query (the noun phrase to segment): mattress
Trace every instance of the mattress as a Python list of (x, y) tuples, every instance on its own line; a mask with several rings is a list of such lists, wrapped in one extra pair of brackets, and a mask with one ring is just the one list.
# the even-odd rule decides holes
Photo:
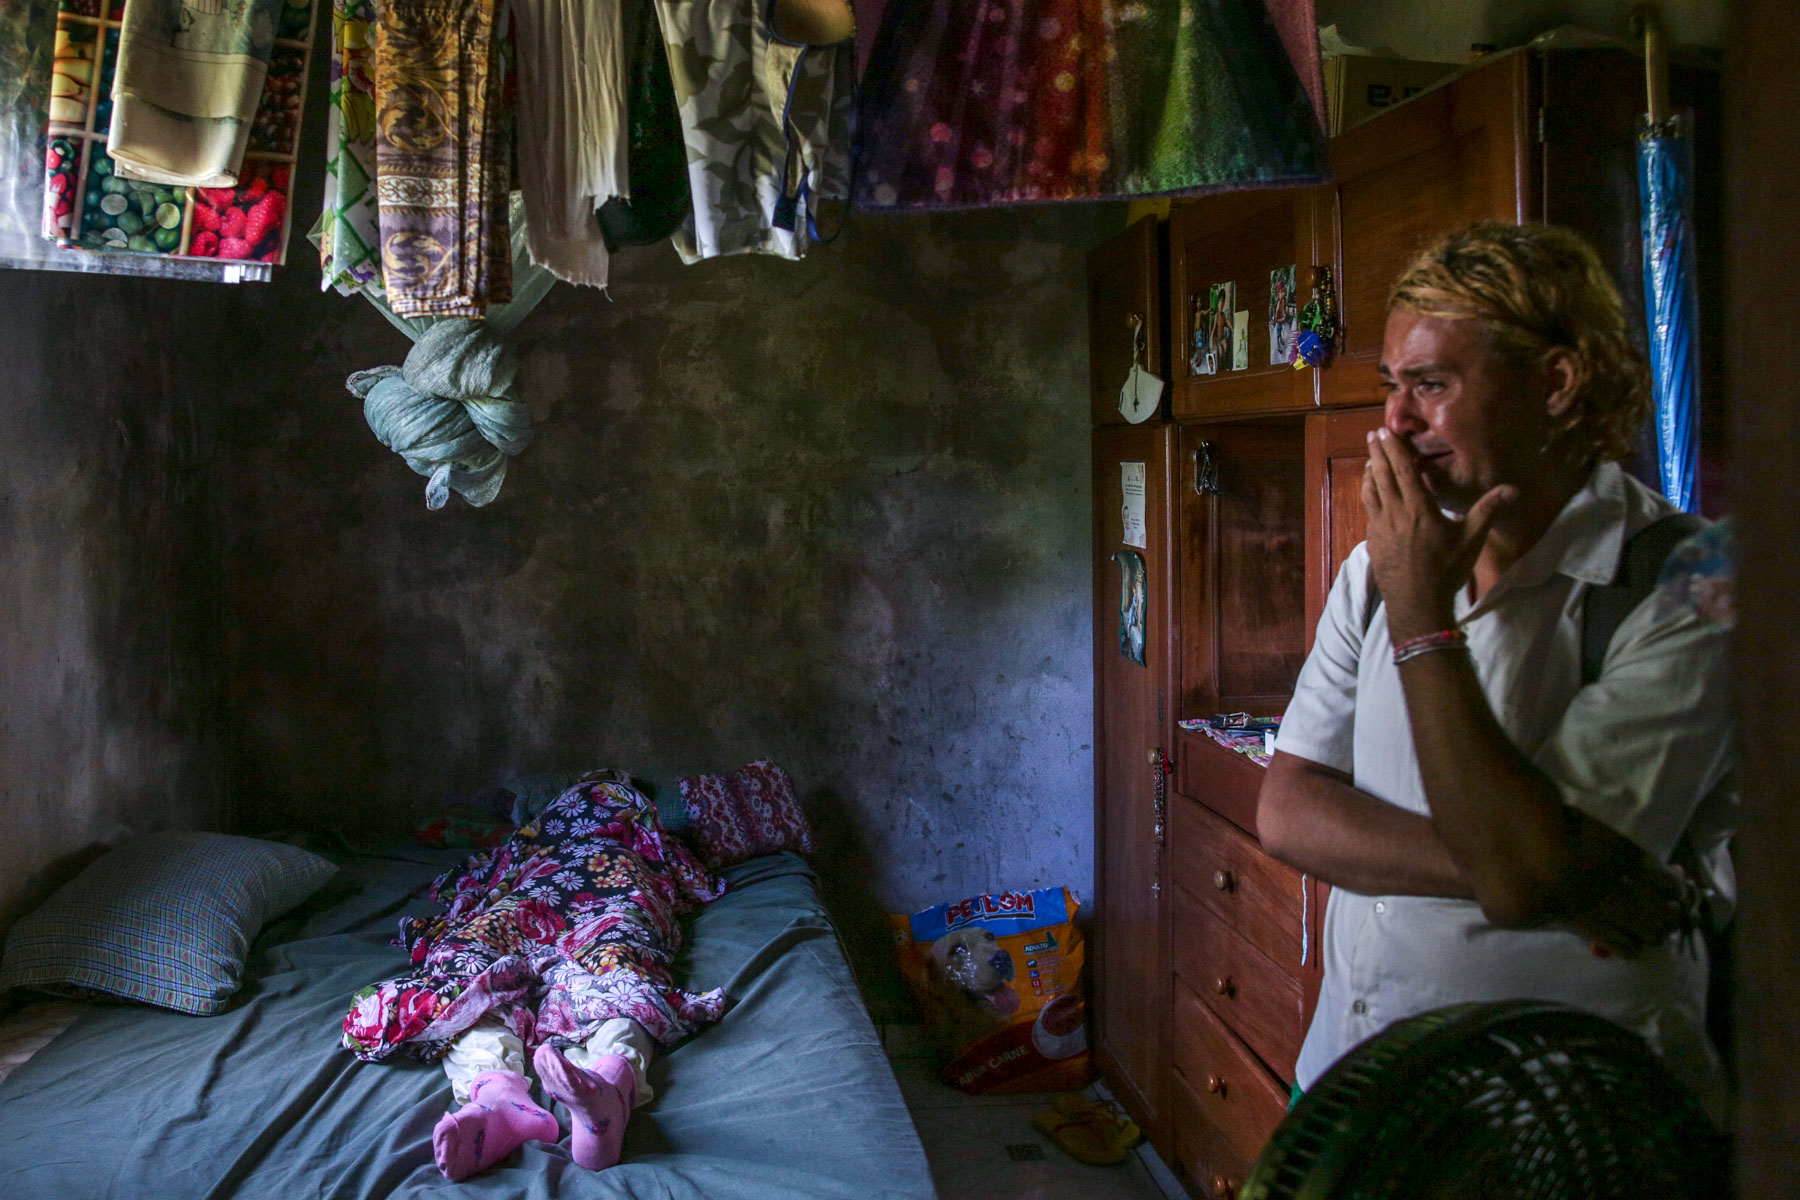
[(697, 991), (722, 986), (735, 1003), (720, 1022), (658, 1056), (650, 1069), (657, 1100), (632, 1115), (620, 1165), (597, 1173), (578, 1168), (563, 1144), (531, 1143), (498, 1166), (458, 1185), (447, 1182), (433, 1164), (429, 1138), (450, 1097), (441, 1067), (404, 1060), (364, 1065), (338, 1046), (339, 1024), (354, 990), (405, 968), (404, 952), (388, 943), (399, 917), (430, 912), (420, 888), (465, 853), (410, 847), (350, 860), (321, 893), (265, 931), (252, 951), (243, 990), (224, 1013), (202, 1018), (128, 1005), (88, 1005), (68, 1028), (0, 1083), (0, 1194), (11, 1200), (196, 1200), (408, 1197), (424, 1195), (593, 1200), (789, 1200), (934, 1196), (924, 1152), (808, 868), (795, 854), (768, 855), (727, 869), (729, 892), (687, 920), (688, 939), (676, 975)]
[(90, 1005), (80, 1001), (46, 998), (32, 1001), (0, 1021), (0, 1083), (70, 1026)]

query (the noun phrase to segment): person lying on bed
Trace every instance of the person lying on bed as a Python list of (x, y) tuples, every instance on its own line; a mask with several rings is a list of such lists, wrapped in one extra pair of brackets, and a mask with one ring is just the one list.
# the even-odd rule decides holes
[(555, 1116), (532, 1101), (524, 1062), (527, 1048), (548, 1096), (565, 1104), (572, 1115), (572, 1156), (583, 1168), (602, 1169), (617, 1163), (629, 1112), (652, 1098), (646, 1070), (654, 1044), (667, 1044), (720, 1017), (727, 1002), (722, 990), (695, 994), (673, 986), (669, 969), (682, 940), (677, 916), (720, 896), (726, 886), (660, 826), (655, 807), (621, 772), (602, 771), (583, 779), (502, 844), (436, 879), (431, 895), (448, 909), (435, 917), (402, 919), (398, 941), (411, 953), (412, 973), (360, 989), (343, 1023), (343, 1045), (364, 1062), (378, 1062), (402, 1050), (427, 1061), (442, 1057), (459, 1110), (445, 1113), (433, 1133), (434, 1160), (453, 1182), (487, 1168), (531, 1140), (555, 1141), (560, 1133)]

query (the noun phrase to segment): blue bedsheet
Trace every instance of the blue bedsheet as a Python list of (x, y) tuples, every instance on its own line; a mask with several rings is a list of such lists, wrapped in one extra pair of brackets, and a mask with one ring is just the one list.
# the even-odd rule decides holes
[(441, 1067), (409, 1061), (361, 1065), (337, 1044), (340, 1020), (355, 988), (404, 969), (404, 953), (387, 944), (399, 915), (429, 911), (414, 892), (463, 854), (406, 847), (394, 858), (354, 858), (322, 893), (263, 933), (252, 953), (246, 986), (227, 1011), (205, 1019), (134, 1006), (99, 1006), (0, 1085), (0, 1195), (10, 1200), (354, 1200), (425, 1195), (593, 1200), (789, 1200), (934, 1196), (922, 1148), (807, 867), (796, 855), (766, 856), (727, 870), (731, 890), (694, 917), (678, 975), (698, 991), (721, 985), (736, 1002), (721, 1022), (655, 1059), (650, 1073), (658, 1098), (631, 1118), (621, 1165), (602, 1172), (583, 1171), (561, 1145), (530, 1144), (503, 1164), (459, 1185), (446, 1182), (432, 1163), (429, 1134), (450, 1100)]

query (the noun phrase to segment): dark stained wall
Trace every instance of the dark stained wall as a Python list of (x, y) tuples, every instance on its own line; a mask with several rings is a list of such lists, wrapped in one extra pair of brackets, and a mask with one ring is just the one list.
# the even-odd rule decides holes
[(401, 360), (408, 344), (361, 302), (314, 294), (316, 272), (288, 270), (274, 287), (245, 291), (238, 319), (265, 347), (232, 396), (224, 429), (231, 481), (227, 566), (236, 789), (248, 818), (401, 830), (443, 798), (522, 772), (618, 764), (659, 782), (769, 754), (792, 770), (826, 842), (819, 860), (840, 899), (904, 910), (999, 887), (1091, 884), (1092, 781), (1084, 250), (1122, 225), (1122, 208), (1079, 207), (867, 220), (801, 264), (749, 257), (683, 267), (666, 246), (628, 252), (616, 261), (611, 297), (560, 285), (520, 331), (522, 387), (538, 421), (536, 438), (489, 509), (425, 510), (422, 481), (374, 439), (341, 382), (349, 370)]
[(92, 845), (161, 828), (217, 827), (226, 820), (224, 695), (216, 406), (221, 390), (214, 338), (223, 289), (194, 284), (0, 270), (0, 666), (0, 931), (72, 871)]

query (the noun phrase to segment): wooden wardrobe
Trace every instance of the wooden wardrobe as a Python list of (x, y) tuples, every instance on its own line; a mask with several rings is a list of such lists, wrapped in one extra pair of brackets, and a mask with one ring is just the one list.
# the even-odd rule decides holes
[[(1364, 534), (1359, 489), (1367, 432), (1381, 420), (1377, 370), (1389, 287), (1409, 258), (1437, 235), (1482, 219), (1561, 223), (1598, 244), (1642, 329), (1635, 134), (1643, 103), (1642, 62), (1623, 51), (1546, 46), (1500, 55), (1334, 139), (1331, 184), (1312, 188), (1242, 192), (1176, 203), (1166, 222), (1146, 217), (1089, 256), (1094, 524), (1096, 887), (1093, 1047), (1102, 1073), (1163, 1158), (1196, 1196), (1231, 1198), (1285, 1110), (1294, 1064), (1318, 992), (1324, 886), (1263, 854), (1257, 842), (1256, 799), (1264, 769), (1175, 722), (1222, 712), (1278, 715), (1287, 703), (1337, 568)], [(1322, 370), (1269, 363), (1269, 272), (1294, 264), (1300, 303), (1328, 270), (1341, 329), (1336, 354)], [(1673, 96), (1697, 118), (1702, 313), (1717, 313), (1717, 77), (1678, 70)], [(1196, 297), (1228, 281), (1248, 316), (1249, 365), (1205, 376), (1189, 371)], [(1147, 580), (1144, 665), (1121, 651), (1121, 551), (1142, 555)], [(1134, 356), (1168, 383), (1159, 414), (1128, 425), (1116, 405)], [(1122, 464), (1144, 464), (1144, 546), (1124, 544)], [(1706, 453), (1716, 453), (1720, 413), (1702, 413)], [(1717, 322), (1703, 323), (1703, 361), (1716, 363)]]

